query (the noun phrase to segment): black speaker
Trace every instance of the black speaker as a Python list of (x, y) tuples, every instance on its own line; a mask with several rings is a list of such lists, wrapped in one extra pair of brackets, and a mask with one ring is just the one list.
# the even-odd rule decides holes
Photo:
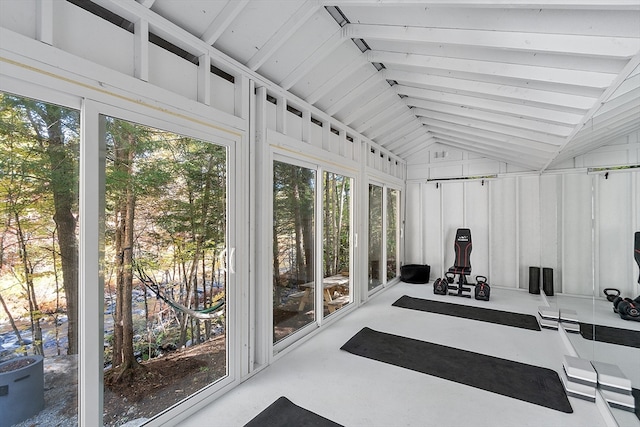
[(536, 267), (530, 266), (529, 269), (529, 293), (534, 294), (540, 294), (540, 267)]
[(548, 296), (553, 296), (554, 294), (553, 272), (553, 268), (543, 268), (543, 287), (544, 293)]

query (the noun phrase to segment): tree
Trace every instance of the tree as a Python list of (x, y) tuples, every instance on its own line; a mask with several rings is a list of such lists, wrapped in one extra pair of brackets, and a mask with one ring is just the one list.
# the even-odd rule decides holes
[[(74, 110), (43, 102), (0, 94), (0, 105), (2, 109), (4, 122), (2, 134), (13, 141), (11, 155), (16, 162), (13, 169), (14, 173), (21, 173), (20, 178), (25, 190), (33, 194), (39, 194), (39, 206), (32, 208), (38, 216), (46, 215), (48, 208), (47, 197), (51, 198), (53, 205), (53, 218), (57, 232), (57, 237), (67, 309), (68, 323), (68, 354), (77, 354), (78, 276), (77, 209), (78, 191), (78, 133), (79, 113)], [(26, 258), (23, 262), (27, 287), (32, 290), (28, 293), (32, 310), (37, 310), (31, 277), (32, 273), (28, 273), (30, 260)], [(23, 254), (27, 254), (28, 241), (25, 237), (21, 217), (15, 217), (15, 225), (19, 227), (18, 240)]]

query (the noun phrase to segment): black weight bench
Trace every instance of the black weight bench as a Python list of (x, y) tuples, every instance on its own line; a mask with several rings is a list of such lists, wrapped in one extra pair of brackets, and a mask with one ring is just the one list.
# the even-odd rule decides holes
[[(471, 288), (467, 286), (468, 284), (466, 276), (471, 273), (470, 255), (472, 248), (472, 242), (470, 229), (466, 228), (459, 228), (456, 232), (456, 236), (454, 245), (455, 255), (455, 261), (453, 266), (449, 268), (445, 275), (449, 284), (448, 289), (454, 292), (449, 292), (450, 295), (470, 298), (470, 294), (464, 292), (470, 292)], [(453, 285), (456, 276), (458, 276), (458, 281), (456, 285)]]

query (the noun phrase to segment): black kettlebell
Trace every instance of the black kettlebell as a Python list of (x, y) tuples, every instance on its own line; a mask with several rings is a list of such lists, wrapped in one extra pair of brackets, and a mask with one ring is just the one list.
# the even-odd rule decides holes
[(616, 298), (620, 296), (621, 293), (620, 290), (613, 288), (605, 288), (603, 291), (606, 297), (609, 302), (613, 302)]

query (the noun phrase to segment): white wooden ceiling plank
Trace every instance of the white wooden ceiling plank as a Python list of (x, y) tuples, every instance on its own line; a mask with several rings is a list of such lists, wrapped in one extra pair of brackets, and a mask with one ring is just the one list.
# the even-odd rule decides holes
[(564, 126), (518, 117), (470, 108), (465, 106), (454, 105), (425, 100), (421, 102), (421, 108), (413, 108), (414, 114), (422, 116), (427, 115), (426, 111), (436, 111), (463, 117), (467, 117), (494, 123), (502, 124), (517, 128), (532, 130), (545, 134), (559, 136), (567, 136), (573, 128), (573, 126)]
[(402, 85), (398, 85), (393, 87), (399, 94), (408, 95), (402, 100), (408, 105), (418, 107), (422, 107), (421, 100), (429, 100), (495, 112), (511, 115), (518, 117), (523, 117), (541, 120), (562, 125), (574, 125), (581, 122), (584, 114), (578, 114), (541, 108), (533, 106), (518, 104), (490, 99), (435, 91), (430, 89), (414, 88)]
[(453, 6), (460, 7), (503, 8), (558, 8), (562, 9), (569, 8), (639, 10), (640, 8), (636, 0), (321, 0), (321, 4), (325, 6), (336, 6), (340, 7), (351, 6), (401, 7), (414, 5), (419, 6), (442, 7), (449, 7)]
[(425, 135), (430, 135), (425, 125), (419, 125), (421, 126), (412, 132), (408, 133), (397, 139), (392, 142), (388, 142), (385, 147), (392, 151), (394, 151), (400, 147), (406, 144), (410, 144), (418, 139), (423, 140)]
[(557, 92), (545, 91), (520, 87), (460, 79), (441, 76), (387, 69), (382, 71), (386, 79), (393, 80), (404, 83), (412, 83), (435, 88), (447, 88), (456, 92), (463, 91), (471, 94), (486, 95), (509, 99), (513, 99), (517, 102), (527, 101), (585, 110), (590, 109), (597, 98)]
[(636, 54), (640, 48), (640, 39), (627, 37), (610, 37), (561, 34), (505, 32), (499, 31), (410, 27), (381, 25), (347, 24), (342, 28), (345, 37), (351, 38), (397, 40), (397, 41), (479, 46), (500, 49), (508, 49), (529, 51), (552, 52), (574, 55), (629, 58)]
[(348, 92), (343, 94), (343, 96), (330, 106), (325, 109), (325, 113), (333, 117), (338, 112), (344, 108), (350, 103), (362, 96), (366, 93), (371, 91), (376, 85), (380, 84), (382, 80), (380, 75), (373, 68), (369, 71), (373, 72), (358, 85), (354, 87)]
[(418, 120), (414, 120), (405, 127), (401, 127), (391, 132), (387, 133), (375, 139), (381, 145), (386, 146), (393, 142), (401, 138), (405, 135), (410, 135), (416, 131), (424, 131), (424, 126)]
[(341, 31), (338, 30), (330, 37), (317, 49), (313, 52), (301, 63), (292, 70), (285, 78), (280, 81), (279, 85), (286, 90), (290, 89), (318, 64), (323, 61), (344, 42), (344, 40), (341, 35)]
[(481, 146), (489, 150), (493, 150), (497, 152), (510, 152), (515, 155), (535, 158), (538, 161), (543, 161), (548, 157), (548, 153), (532, 149), (520, 147), (513, 147), (507, 144), (492, 140), (483, 138), (478, 138), (471, 134), (456, 133), (451, 131), (434, 126), (430, 131), (436, 139), (442, 139), (444, 138), (477, 147)]
[(549, 144), (539, 141), (529, 140), (524, 138), (514, 137), (500, 133), (461, 125), (440, 120), (427, 118), (421, 118), (420, 121), (426, 125), (430, 130), (431, 126), (476, 136), (502, 143), (523, 148), (533, 149), (548, 153), (552, 153), (556, 151), (558, 147), (557, 145)]
[(600, 120), (594, 119), (586, 124), (581, 131), (577, 133), (572, 141), (568, 145), (578, 144), (583, 141), (593, 139), (601, 139), (608, 132), (618, 127), (626, 127), (629, 123), (632, 125), (640, 126), (640, 106), (636, 105), (631, 108), (605, 118), (600, 116)]
[(539, 168), (540, 162), (526, 161), (532, 158), (525, 158), (521, 156), (514, 155), (512, 156), (500, 151), (492, 151), (484, 148), (480, 149), (474, 146), (461, 143), (438, 137), (436, 139), (439, 144), (461, 150), (476, 154), (489, 159), (518, 166), (528, 170), (535, 170)]
[(248, 68), (254, 71), (258, 69), (262, 65), (301, 27), (321, 8), (314, 0), (306, 0), (296, 11), (276, 32), (245, 64)]
[(437, 142), (433, 137), (426, 137), (426, 139), (421, 140), (419, 139), (412, 142), (404, 145), (397, 150), (402, 157), (407, 158), (411, 157), (414, 154), (426, 149)]
[(332, 90), (342, 81), (348, 78), (355, 73), (360, 71), (364, 67), (370, 67), (370, 64), (365, 60), (363, 53), (353, 58), (353, 62), (348, 63), (323, 84), (308, 96), (304, 99), (311, 104), (314, 104)]
[(640, 86), (638, 88), (632, 91), (624, 93), (624, 94), (611, 99), (607, 102), (603, 104), (593, 116), (594, 118), (604, 114), (608, 114), (612, 111), (618, 110), (620, 108), (628, 108), (628, 106), (638, 105), (640, 102)]
[(405, 126), (412, 122), (416, 121), (416, 117), (407, 108), (404, 112), (384, 122), (380, 122), (376, 125), (369, 129), (366, 134), (370, 138), (374, 140), (380, 136), (386, 133), (394, 130), (400, 127)]
[(417, 111), (413, 109), (414, 114), (420, 118), (421, 117), (438, 120), (475, 129), (481, 129), (516, 137), (558, 146), (564, 142), (564, 138), (526, 129), (516, 128), (506, 125), (476, 119), (467, 117), (463, 117), (446, 113), (421, 109)]
[(640, 130), (640, 123), (629, 123), (625, 126), (613, 128), (606, 131), (601, 137), (597, 137), (594, 139), (584, 140), (577, 144), (565, 147), (554, 159), (550, 164), (551, 165), (561, 163), (566, 160), (588, 153), (606, 145), (620, 138)]
[(444, 57), (407, 53), (380, 51), (370, 51), (366, 53), (368, 61), (389, 64), (408, 65), (430, 69), (453, 70), (468, 73), (482, 74), (494, 76), (561, 84), (574, 85), (578, 82), (582, 86), (604, 89), (612, 83), (617, 74), (582, 70), (576, 70), (519, 64), (458, 58)]
[(209, 45), (213, 45), (220, 36), (240, 13), (249, 2), (249, 0), (229, 0), (217, 16), (212, 21), (206, 30), (202, 34), (200, 38)]
[(640, 51), (636, 56), (632, 58), (621, 72), (614, 83), (608, 88), (607, 88), (594, 107), (586, 113), (581, 122), (581, 124), (576, 125), (573, 132), (567, 137), (563, 146), (558, 151), (555, 156), (551, 157), (541, 170), (542, 173), (548, 166), (554, 162), (555, 158), (562, 150), (566, 146), (570, 144), (575, 135), (580, 132), (583, 126), (589, 122), (598, 111), (615, 93), (618, 88), (623, 84), (626, 79), (636, 71), (637, 67), (640, 67)]
[(380, 110), (379, 112), (372, 115), (368, 120), (364, 122), (356, 128), (356, 132), (363, 134), (378, 123), (384, 122), (391, 116), (398, 115), (407, 110), (407, 106), (398, 100), (398, 102)]
[(375, 96), (375, 97), (365, 102), (349, 114), (340, 120), (347, 125), (350, 125), (360, 118), (369, 116), (376, 110), (383, 109), (388, 103), (398, 101), (398, 94), (390, 87)]

